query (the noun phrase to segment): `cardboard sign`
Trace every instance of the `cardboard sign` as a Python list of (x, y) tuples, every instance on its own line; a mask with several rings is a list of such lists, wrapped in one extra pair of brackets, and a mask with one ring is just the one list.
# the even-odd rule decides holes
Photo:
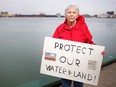
[(99, 77), (102, 61), (103, 57), (101, 53), (105, 50), (105, 47), (103, 46), (94, 45), (88, 44), (77, 42), (65, 40), (53, 38), (47, 37), (45, 37), (44, 48), (43, 47), (44, 53), (43, 51), (41, 66), (40, 73), (57, 77), (62, 78), (63, 78), (76, 81), (82, 82), (90, 84), (97, 85)]

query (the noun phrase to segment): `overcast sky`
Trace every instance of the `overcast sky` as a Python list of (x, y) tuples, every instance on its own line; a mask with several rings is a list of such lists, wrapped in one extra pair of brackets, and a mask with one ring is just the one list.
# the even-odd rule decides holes
[(86, 14), (86, 13), (91, 15), (98, 14), (106, 13), (106, 11), (114, 11), (116, 14), (116, 0), (0, 0), (0, 12), (3, 11), (8, 11), (10, 15), (11, 14), (37, 14), (42, 13), (40, 12), (47, 14), (51, 14), (62, 13), (60, 14), (64, 15), (64, 9), (69, 5), (73, 4), (78, 6), (80, 10), (80, 14)]

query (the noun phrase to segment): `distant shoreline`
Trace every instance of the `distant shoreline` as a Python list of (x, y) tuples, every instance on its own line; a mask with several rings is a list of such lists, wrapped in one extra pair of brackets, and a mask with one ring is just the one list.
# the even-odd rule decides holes
[[(0, 17), (1, 18), (66, 18), (64, 17)], [(116, 18), (116, 17), (112, 17), (114, 18), (108, 17), (84, 17), (87, 18), (105, 18), (103, 19), (107, 18), (111, 18), (111, 19)]]
[[(0, 14), (0, 18), (43, 18), (44, 17), (49, 18), (53, 17), (58, 18), (64, 18), (66, 16), (62, 15), (47, 15), (43, 14), (37, 15), (33, 14), (31, 15), (17, 14), (9, 14), (5, 13), (7, 14)], [(84, 16), (86, 18), (116, 18), (116, 14), (112, 15), (103, 14), (99, 15), (93, 15), (93, 16), (85, 14), (86, 15), (81, 15)]]

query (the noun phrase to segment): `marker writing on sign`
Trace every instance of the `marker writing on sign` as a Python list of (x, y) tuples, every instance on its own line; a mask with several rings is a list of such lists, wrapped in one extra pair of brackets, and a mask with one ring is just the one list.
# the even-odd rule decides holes
[(78, 59), (72, 58), (68, 58), (64, 56), (61, 56), (59, 59), (59, 60), (61, 63), (65, 63), (69, 65), (74, 65), (79, 67), (80, 63), (80, 60)]
[(71, 45), (67, 44), (66, 44), (55, 42), (54, 47), (55, 49), (62, 50), (66, 51), (75, 52), (79, 54), (87, 54), (88, 52), (88, 55), (91, 55), (94, 49), (89, 47), (88, 48), (83, 46), (81, 46), (70, 44)]

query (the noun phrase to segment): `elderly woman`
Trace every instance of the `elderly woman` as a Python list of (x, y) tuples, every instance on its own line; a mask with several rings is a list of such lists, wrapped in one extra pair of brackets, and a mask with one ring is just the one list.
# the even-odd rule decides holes
[[(65, 10), (65, 17), (66, 17), (64, 22), (58, 26), (53, 35), (53, 38), (57, 38), (62, 39), (74, 41), (85, 43), (91, 44), (95, 44), (92, 40), (92, 36), (88, 29), (87, 25), (86, 24), (83, 16), (79, 15), (79, 8), (74, 5), (72, 5), (68, 6)], [(63, 79), (62, 80), (62, 87), (71, 87), (72, 80), (71, 82), (71, 80)], [(73, 86), (76, 87), (83, 87), (83, 83), (75, 81), (72, 82), (74, 83)]]
[(94, 42), (92, 40), (92, 36), (88, 29), (87, 25), (86, 24), (83, 16), (79, 15), (79, 10), (75, 5), (72, 5), (68, 6), (65, 10), (65, 15), (66, 19), (65, 19), (64, 23), (63, 23), (57, 27), (57, 28), (53, 36), (55, 38), (63, 39), (68, 40), (80, 42), (92, 44), (94, 44)]

